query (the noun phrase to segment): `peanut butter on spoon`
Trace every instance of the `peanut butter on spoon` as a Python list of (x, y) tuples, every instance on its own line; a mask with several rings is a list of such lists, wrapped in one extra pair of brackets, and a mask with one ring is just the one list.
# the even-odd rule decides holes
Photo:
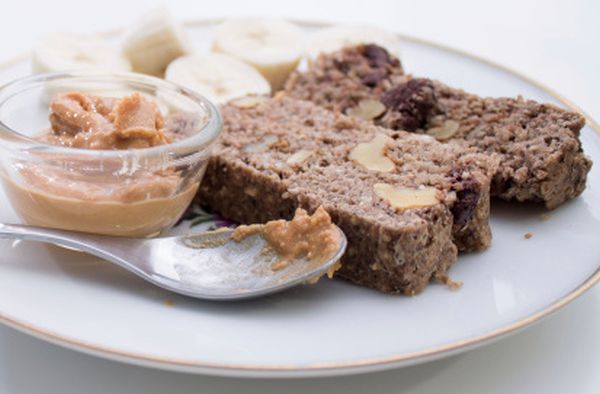
[[(339, 248), (341, 237), (340, 233), (332, 222), (330, 217), (324, 208), (320, 207), (311, 216), (303, 209), (297, 209), (293, 219), (289, 221), (283, 220), (270, 221), (264, 224), (241, 225), (236, 228), (232, 234), (231, 238), (238, 242), (253, 234), (261, 234), (269, 246), (277, 253), (278, 259), (270, 268), (274, 271), (281, 270), (289, 265), (292, 261), (304, 257), (308, 260), (315, 263), (322, 263), (331, 258)], [(336, 264), (327, 273), (330, 278), (340, 266)]]

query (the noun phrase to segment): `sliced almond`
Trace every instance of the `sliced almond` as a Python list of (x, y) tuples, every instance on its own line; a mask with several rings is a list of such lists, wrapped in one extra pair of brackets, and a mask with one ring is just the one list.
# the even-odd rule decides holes
[(265, 152), (272, 145), (278, 141), (278, 137), (270, 134), (265, 136), (258, 142), (249, 144), (243, 147), (243, 151), (250, 153), (258, 153)]
[(371, 99), (363, 99), (358, 102), (356, 107), (348, 109), (347, 112), (348, 115), (355, 116), (361, 118), (365, 120), (371, 120), (376, 118), (382, 115), (386, 110), (386, 108), (384, 104), (377, 100)]
[(285, 162), (289, 165), (295, 165), (303, 163), (307, 158), (311, 156), (314, 152), (313, 150), (309, 150), (301, 149), (290, 156)]
[(428, 129), (424, 132), (440, 141), (444, 141), (449, 139), (456, 134), (459, 128), (459, 123), (454, 120), (446, 120), (443, 124)]
[(392, 141), (391, 138), (383, 134), (377, 134), (371, 141), (364, 143), (359, 143), (349, 154), (348, 158), (370, 170), (384, 172), (391, 172), (396, 167), (392, 160), (385, 156), (386, 145)]
[(267, 97), (263, 96), (246, 96), (241, 98), (235, 99), (231, 101), (231, 104), (239, 108), (246, 109), (254, 108), (258, 105), (267, 101)]
[(398, 187), (384, 183), (376, 183), (373, 188), (376, 195), (385, 200), (396, 210), (402, 210), (410, 208), (426, 207), (438, 204), (440, 201), (440, 193), (437, 188), (429, 187), (424, 187), (416, 189), (410, 188)]

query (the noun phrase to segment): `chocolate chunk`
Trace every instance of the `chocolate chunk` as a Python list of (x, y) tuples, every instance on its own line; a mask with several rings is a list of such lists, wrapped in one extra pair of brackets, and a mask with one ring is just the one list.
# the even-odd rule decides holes
[(457, 192), (457, 200), (451, 210), (454, 218), (454, 224), (457, 225), (462, 226), (468, 223), (474, 213), (480, 197), (480, 193), (472, 182), (466, 181), (463, 189)]
[(420, 79), (412, 79), (388, 91), (382, 96), (381, 101), (390, 111), (385, 121), (385, 126), (393, 129), (400, 130), (413, 131), (425, 127), (428, 119), (435, 107), (436, 101), (432, 84), (430, 80), (418, 78)]

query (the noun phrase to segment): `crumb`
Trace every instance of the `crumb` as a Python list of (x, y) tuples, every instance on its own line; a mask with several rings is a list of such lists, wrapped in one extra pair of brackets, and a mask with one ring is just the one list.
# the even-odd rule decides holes
[(461, 288), (463, 284), (463, 282), (459, 281), (455, 281), (450, 278), (447, 274), (436, 274), (435, 278), (438, 282), (443, 284), (447, 286), (450, 290), (457, 290)]
[(524, 235), (524, 239), (531, 239), (533, 237), (533, 233), (527, 232), (529, 233), (525, 233)]
[(540, 220), (545, 221), (549, 220), (551, 217), (551, 215), (547, 213), (545, 213), (540, 215)]
[(170, 299), (166, 299), (164, 302), (165, 305), (171, 307), (175, 304), (174, 300)]

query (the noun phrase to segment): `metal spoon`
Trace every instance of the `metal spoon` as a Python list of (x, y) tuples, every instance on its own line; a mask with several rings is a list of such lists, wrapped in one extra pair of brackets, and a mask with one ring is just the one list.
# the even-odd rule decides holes
[(282, 269), (273, 271), (271, 267), (278, 257), (273, 254), (265, 253), (265, 240), (258, 234), (252, 235), (239, 242), (229, 239), (233, 230), (215, 231), (171, 237), (147, 239), (113, 237), (73, 232), (21, 225), (0, 224), (0, 239), (30, 240), (56, 244), (92, 254), (115, 264), (137, 275), (153, 284), (173, 292), (197, 298), (215, 300), (236, 300), (256, 297), (274, 293), (305, 282), (324, 273), (340, 259), (345, 250), (347, 242), (343, 233), (340, 229), (341, 240), (338, 251), (325, 263), (314, 263), (303, 258), (292, 262)]

